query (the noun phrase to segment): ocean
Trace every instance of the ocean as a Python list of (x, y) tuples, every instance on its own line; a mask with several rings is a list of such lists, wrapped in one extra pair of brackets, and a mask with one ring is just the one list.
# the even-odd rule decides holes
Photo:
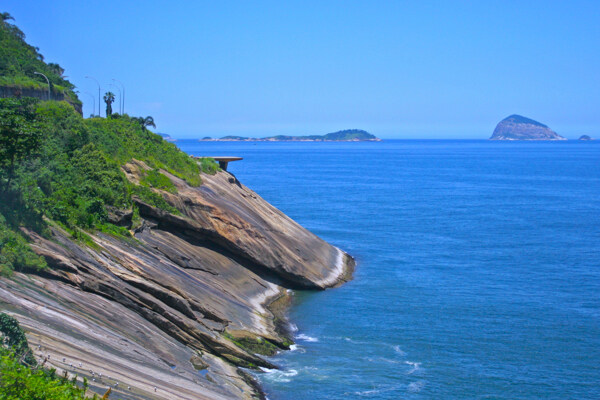
[(502, 142), (478, 140), (387, 140), (379, 143), (363, 142), (203, 142), (184, 140), (177, 143), (182, 150), (198, 156), (232, 155), (245, 158), (229, 164), (229, 170), (246, 185), (311, 231), (357, 258), (354, 280), (341, 287), (321, 292), (295, 292), (290, 318), (296, 331), (295, 350), (281, 353), (270, 359), (282, 369), (256, 374), (270, 400), (366, 399), (600, 399), (600, 142)]

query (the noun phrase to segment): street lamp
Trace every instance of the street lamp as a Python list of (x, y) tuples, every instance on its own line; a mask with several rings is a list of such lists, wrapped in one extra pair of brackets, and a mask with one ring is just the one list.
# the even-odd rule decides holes
[(92, 94), (88, 92), (84, 92), (84, 94), (89, 95), (93, 101), (93, 105), (92, 114), (93, 115), (95, 111), (95, 98)]
[(48, 77), (42, 73), (36, 72), (34, 72), (34, 74), (43, 76), (46, 80), (48, 85), (48, 100), (51, 100), (51, 94), (50, 83)]
[(119, 83), (122, 87), (122, 107), (121, 114), (124, 114), (125, 98), (125, 88), (122, 82), (118, 80), (113, 78), (112, 80)]
[(100, 107), (101, 103), (100, 100), (100, 96), (101, 88), (99, 82), (93, 77), (89, 76), (85, 76), (85, 78), (91, 79), (95, 81), (97, 83), (98, 87), (98, 115), (100, 118)]
[(118, 86), (113, 84), (109, 84), (109, 86), (116, 88), (119, 92), (120, 106), (119, 110), (119, 114), (122, 114), (121, 110), (121, 106), (122, 98), (121, 90)]

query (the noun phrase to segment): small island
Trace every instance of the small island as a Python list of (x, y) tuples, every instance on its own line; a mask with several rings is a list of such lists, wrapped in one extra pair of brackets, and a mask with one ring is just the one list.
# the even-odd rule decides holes
[(594, 140), (593, 138), (588, 135), (583, 135), (577, 140), (584, 141), (589, 141)]
[(491, 140), (567, 140), (550, 129), (548, 126), (529, 118), (514, 114), (504, 119), (498, 123), (490, 139)]
[(237, 136), (226, 136), (219, 139), (214, 139), (210, 137), (205, 137), (199, 141), (301, 141), (305, 142), (328, 141), (345, 141), (349, 142), (368, 141), (380, 141), (382, 140), (364, 130), (356, 129), (348, 129), (322, 135), (292, 136), (283, 135), (261, 138), (256, 138)]
[(162, 133), (156, 133), (159, 135), (165, 140), (169, 142), (176, 142), (177, 140), (173, 138), (168, 134)]

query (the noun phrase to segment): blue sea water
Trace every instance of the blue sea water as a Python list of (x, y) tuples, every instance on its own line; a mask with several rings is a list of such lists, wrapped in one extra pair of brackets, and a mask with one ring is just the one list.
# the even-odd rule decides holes
[(588, 142), (390, 141), (375, 143), (260, 143), (179, 141), (178, 146), (193, 155), (237, 155), (245, 159), (228, 167), (241, 181), (308, 229), (357, 258), (357, 267), (353, 281), (337, 289), (320, 292), (296, 292), (290, 318), (296, 327), (297, 348), (272, 358), (282, 369), (258, 375), (270, 400), (333, 399), (600, 399), (600, 143)]

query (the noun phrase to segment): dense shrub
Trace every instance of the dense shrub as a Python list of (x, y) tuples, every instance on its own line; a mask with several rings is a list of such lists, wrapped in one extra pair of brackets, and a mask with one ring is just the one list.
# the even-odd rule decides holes
[[(5, 136), (11, 138), (10, 132), (28, 131), (23, 150), (13, 164), (5, 162), (0, 167), (0, 235), (3, 245), (0, 251), (0, 271), (6, 275), (13, 270), (36, 269), (43, 268), (46, 264), (31, 251), (25, 239), (18, 230), (18, 226), (26, 226), (39, 232), (45, 232), (45, 217), (59, 224), (76, 238), (87, 244), (93, 244), (92, 239), (82, 230), (97, 230), (127, 237), (131, 236), (124, 228), (112, 227), (108, 221), (107, 205), (122, 209), (135, 208), (132, 195), (154, 206), (175, 214), (180, 214), (178, 210), (168, 204), (156, 189), (176, 193), (175, 185), (159, 170), (164, 170), (187, 181), (191, 185), (201, 185), (200, 170), (213, 174), (218, 169), (213, 159), (194, 160), (161, 137), (147, 130), (134, 118), (123, 115), (113, 119), (94, 118), (85, 120), (66, 102), (43, 102), (32, 99), (0, 99), (0, 129), (10, 129)], [(141, 185), (135, 185), (126, 179), (121, 166), (133, 159), (142, 160), (153, 168), (141, 177)], [(4, 145), (0, 152), (8, 148)]]

